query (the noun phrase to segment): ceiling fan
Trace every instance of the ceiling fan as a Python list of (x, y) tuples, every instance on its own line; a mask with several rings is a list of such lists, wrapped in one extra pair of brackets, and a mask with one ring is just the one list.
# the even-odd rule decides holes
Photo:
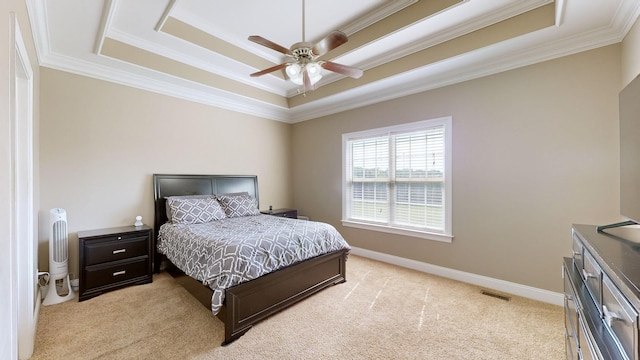
[(289, 56), (290, 60), (278, 65), (250, 74), (253, 77), (261, 76), (276, 71), (284, 69), (287, 75), (292, 82), (298, 85), (304, 85), (304, 91), (315, 90), (315, 84), (322, 78), (321, 69), (325, 69), (331, 71), (357, 79), (361, 77), (363, 73), (361, 69), (324, 60), (318, 59), (323, 55), (348, 41), (347, 35), (340, 31), (333, 31), (317, 43), (313, 44), (305, 41), (305, 2), (302, 0), (302, 42), (295, 43), (289, 49), (257, 35), (249, 36), (248, 40), (264, 46)]

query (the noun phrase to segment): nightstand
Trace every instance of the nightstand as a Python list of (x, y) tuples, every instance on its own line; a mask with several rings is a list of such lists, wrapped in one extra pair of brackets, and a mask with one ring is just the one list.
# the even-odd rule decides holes
[(79, 246), (79, 301), (83, 301), (109, 291), (131, 285), (148, 283), (152, 283), (152, 230), (148, 225), (138, 226), (129, 226), (78, 232)]
[(279, 209), (274, 209), (270, 211), (269, 210), (263, 211), (261, 211), (262, 214), (266, 214), (268, 215), (284, 217), (297, 219), (297, 210), (293, 209), (290, 209), (283, 208)]

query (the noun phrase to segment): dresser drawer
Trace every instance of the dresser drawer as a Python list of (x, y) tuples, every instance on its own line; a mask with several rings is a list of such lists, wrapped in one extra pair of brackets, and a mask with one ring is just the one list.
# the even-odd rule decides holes
[(88, 291), (92, 289), (107, 285), (113, 286), (125, 281), (144, 276), (149, 276), (148, 270), (149, 266), (149, 257), (128, 261), (122, 261), (114, 263), (109, 263), (105, 265), (96, 265), (87, 267), (85, 271), (86, 279), (86, 287)]
[(602, 270), (595, 260), (588, 251), (584, 251), (583, 254), (584, 263), (584, 267), (581, 272), (582, 278), (598, 309), (602, 316)]
[(564, 276), (564, 292), (565, 300), (564, 298), (565, 314), (565, 328), (567, 333), (567, 337), (573, 339), (573, 341), (577, 342), (578, 334), (578, 307), (576, 293), (571, 283), (570, 276), (567, 269), (563, 266)]
[(575, 340), (572, 336), (568, 335), (567, 336), (565, 340), (565, 349), (566, 359), (569, 360), (578, 360), (577, 350), (577, 346), (576, 345)]
[(147, 236), (138, 236), (122, 239), (116, 237), (102, 241), (97, 241), (85, 243), (85, 266), (93, 265), (145, 255), (149, 254), (149, 240)]
[(599, 351), (594, 339), (588, 327), (586, 326), (583, 318), (579, 316), (579, 322), (580, 326), (579, 333), (579, 358), (583, 360), (599, 360), (603, 358)]
[(584, 248), (582, 242), (577, 233), (573, 230), (572, 239), (572, 255), (574, 263), (577, 269), (581, 272), (584, 267), (584, 262), (583, 258)]
[(604, 321), (616, 341), (628, 358), (633, 360), (638, 359), (638, 323), (637, 325), (638, 314), (606, 275), (603, 279), (602, 297), (603, 311)]

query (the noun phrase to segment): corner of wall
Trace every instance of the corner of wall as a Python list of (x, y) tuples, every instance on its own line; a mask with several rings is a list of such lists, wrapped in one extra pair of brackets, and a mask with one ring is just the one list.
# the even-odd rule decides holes
[(629, 31), (622, 42), (621, 51), (621, 89), (631, 82), (634, 78), (640, 74), (640, 20), (636, 19), (634, 24)]

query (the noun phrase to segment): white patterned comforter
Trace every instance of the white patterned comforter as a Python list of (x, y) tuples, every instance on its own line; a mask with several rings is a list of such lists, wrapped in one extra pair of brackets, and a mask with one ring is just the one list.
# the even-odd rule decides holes
[(304, 260), (333, 251), (350, 248), (338, 231), (332, 226), (325, 223), (285, 218), (267, 215), (258, 215), (225, 219), (201, 224), (176, 224), (166, 223), (160, 227), (157, 245), (158, 251), (167, 256), (170, 261), (188, 275), (198, 280), (213, 290), (212, 303), (212, 313), (217, 314), (223, 305), (225, 289)]

